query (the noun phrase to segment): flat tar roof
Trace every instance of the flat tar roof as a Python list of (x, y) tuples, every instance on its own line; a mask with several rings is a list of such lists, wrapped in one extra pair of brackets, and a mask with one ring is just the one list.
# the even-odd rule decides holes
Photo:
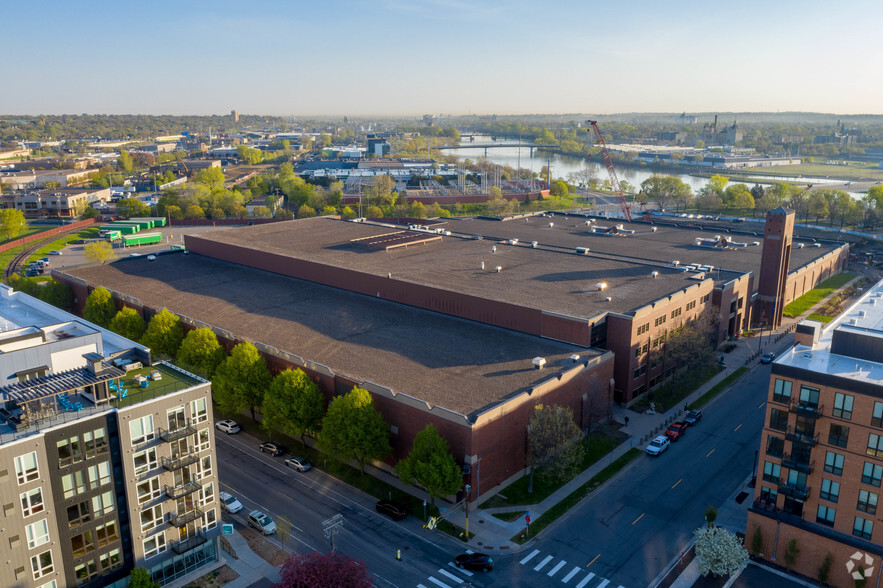
[[(586, 359), (597, 357), (601, 352), (426, 311), (196, 255), (159, 255), (154, 263), (144, 258), (128, 258), (110, 264), (66, 269), (66, 273), (86, 281), (139, 299), (143, 304), (157, 308), (166, 307), (176, 313), (231, 332), (236, 336), (273, 347), (329, 367), (333, 371), (356, 381), (369, 381), (464, 415), (472, 415), (575, 366), (569, 356), (575, 353)], [(539, 355), (548, 360), (545, 369), (537, 370), (530, 362)]]

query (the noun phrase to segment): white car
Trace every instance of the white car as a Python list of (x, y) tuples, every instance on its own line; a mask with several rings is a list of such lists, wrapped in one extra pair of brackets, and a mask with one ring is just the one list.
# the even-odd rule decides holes
[(221, 500), (222, 508), (231, 514), (240, 511), (244, 506), (239, 502), (237, 498), (233, 496), (226, 492), (220, 492), (219, 496)]
[(276, 532), (276, 525), (269, 516), (258, 510), (254, 510), (249, 513), (248, 518), (248, 525), (258, 530), (265, 535), (269, 535)]
[(232, 420), (227, 419), (216, 422), (216, 428), (219, 430), (224, 432), (228, 434), (234, 434), (240, 432), (240, 427), (236, 422)]
[(646, 452), (651, 455), (659, 455), (669, 448), (671, 441), (667, 436), (662, 435), (655, 437), (645, 449)]
[(49, 255), (62, 255), (62, 253), (61, 251), (53, 250), (48, 252)]

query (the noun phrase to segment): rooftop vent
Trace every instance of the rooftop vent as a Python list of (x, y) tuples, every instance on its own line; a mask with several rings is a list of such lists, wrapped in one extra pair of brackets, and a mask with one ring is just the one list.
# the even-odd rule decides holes
[(542, 369), (546, 363), (546, 359), (542, 357), (536, 357), (532, 360), (532, 364), (538, 369)]
[(654, 271), (651, 272), (651, 277), (655, 279), (659, 274), (659, 272), (654, 270)]
[(758, 241), (754, 241), (750, 244), (753, 246), (760, 246), (760, 242)]
[(508, 242), (509, 245), (515, 245), (517, 244), (519, 240), (516, 238), (512, 238), (514, 239), (509, 239)]
[(821, 244), (819, 243), (814, 243), (813, 242), (812, 247), (820, 248), (821, 246)]
[(590, 248), (586, 247), (577, 247), (576, 249), (576, 253), (586, 255), (590, 252)]
[(606, 302), (610, 302), (612, 301), (612, 297), (611, 296), (607, 296), (605, 299)]
[(499, 266), (499, 265), (495, 267), (495, 271), (498, 273), (500, 273), (502, 270), (502, 266)]
[(486, 262), (482, 261), (480, 267), (481, 270), (484, 270), (485, 268), (485, 263)]
[(798, 243), (797, 246), (798, 249), (801, 249), (805, 247), (805, 244), (803, 243)]
[(597, 283), (596, 282), (595, 287), (598, 291), (602, 291), (606, 290), (608, 286), (607, 283), (601, 282), (602, 283)]
[(496, 246), (492, 246), (491, 251), (493, 253), (497, 252), (496, 251)]
[(659, 228), (654, 226), (654, 227), (651, 228), (651, 232), (657, 232), (658, 229)]
[(538, 242), (536, 241), (532, 241), (531, 243), (531, 247), (533, 248), (537, 248), (538, 244)]
[(570, 359), (575, 363), (579, 361), (580, 357), (578, 354), (574, 354), (570, 356)]
[(548, 227), (551, 228), (555, 227), (553, 222), (549, 222), (551, 223), (548, 223)]
[(677, 267), (680, 265), (680, 261), (678, 260), (673, 260), (671, 263), (671, 264), (673, 267)]

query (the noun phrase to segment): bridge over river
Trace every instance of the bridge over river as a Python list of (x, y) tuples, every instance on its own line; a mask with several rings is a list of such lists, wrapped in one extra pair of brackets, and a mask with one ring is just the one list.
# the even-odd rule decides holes
[(533, 143), (523, 144), (501, 143), (503, 144), (478, 144), (456, 145), (432, 147), (437, 150), (454, 149), (483, 149), (485, 157), (487, 157), (487, 150), (497, 148), (517, 148), (521, 147), (530, 149), (530, 155), (533, 156), (534, 149), (539, 148), (553, 148), (561, 146), (557, 144), (537, 144)]

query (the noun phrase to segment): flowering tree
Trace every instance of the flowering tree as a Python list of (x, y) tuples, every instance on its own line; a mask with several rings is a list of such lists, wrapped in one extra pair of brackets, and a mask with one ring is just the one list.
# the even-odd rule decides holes
[(711, 526), (700, 528), (694, 531), (695, 539), (695, 550), (699, 571), (704, 576), (711, 574), (722, 576), (730, 575), (746, 565), (749, 556), (740, 539), (734, 534), (720, 527)]
[(332, 551), (327, 553), (313, 552), (304, 554), (294, 553), (284, 562), (281, 571), (281, 581), (275, 584), (274, 588), (370, 588), (372, 584), (372, 577), (371, 573), (365, 564), (344, 554)]

